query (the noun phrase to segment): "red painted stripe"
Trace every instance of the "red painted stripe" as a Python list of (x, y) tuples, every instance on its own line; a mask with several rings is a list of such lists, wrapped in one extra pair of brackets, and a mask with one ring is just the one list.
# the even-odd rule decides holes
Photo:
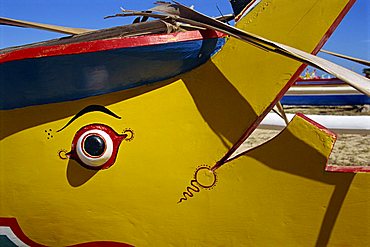
[(301, 113), (297, 113), (296, 116), (298, 116), (304, 119), (321, 130), (322, 131), (326, 133), (331, 136), (334, 140), (334, 141), (331, 146), (331, 149), (329, 155), (326, 159), (325, 165), (325, 169), (327, 168), (328, 164), (329, 158), (333, 151), (334, 145), (337, 139), (337, 134), (328, 129), (324, 126), (314, 121), (303, 114)]
[[(37, 243), (33, 241), (25, 235), (18, 223), (16, 219), (17, 218), (1, 218), (0, 216), (0, 226), (6, 226), (10, 227), (14, 234), (24, 243), (30, 246), (35, 247), (45, 247), (45, 245), (42, 245)], [(74, 247), (93, 247), (98, 246), (109, 247), (113, 246), (114, 247), (128, 247), (133, 246), (128, 244), (116, 242), (106, 241), (95, 241), (97, 242), (79, 243), (81, 244), (71, 245)]]
[[(246, 132), (246, 136), (249, 136), (265, 117), (272, 109), (276, 104), (286, 93), (288, 89), (292, 86), (302, 73), (307, 66), (306, 64), (302, 64), (286, 85), (280, 92), (274, 100), (273, 102), (265, 111), (255, 122), (256, 123), (249, 128)], [(354, 4), (356, 0), (350, 0), (347, 4), (324, 35), (318, 44), (315, 48), (311, 53), (315, 55), (318, 53), (329, 38), (337, 27)], [(337, 138), (335, 133), (332, 132), (323, 126), (319, 125), (323, 128), (321, 129), (327, 131), (330, 135), (334, 134), (335, 139)], [(311, 119), (311, 123), (318, 124), (313, 121)], [(308, 119), (306, 116), (305, 118), (307, 121)]]
[[(357, 0), (350, 0), (348, 3), (341, 12), (333, 23), (329, 28), (320, 41), (313, 51), (310, 53), (316, 55), (318, 52), (326, 42), (331, 35), (348, 12), (355, 2)], [(273, 107), (286, 93), (288, 89), (292, 86), (302, 73), (307, 66), (306, 64), (302, 64), (286, 85), (277, 96), (273, 102), (273, 104), (267, 109), (266, 109), (265, 113), (261, 116), (262, 118), (258, 123), (257, 125), (261, 122), (264, 117), (271, 111)]]
[(242, 12), (238, 14), (235, 18), (235, 20), (237, 23), (240, 19), (245, 13), (257, 0), (254, 0), (252, 1), (244, 8)]
[(370, 173), (370, 166), (341, 166), (331, 165), (327, 165), (325, 169), (325, 171), (330, 172), (334, 172), (351, 173)]
[[(281, 98), (285, 95), (287, 91), (295, 82), (303, 71), (307, 66), (306, 64), (302, 64), (293, 75), (285, 86), (276, 97), (273, 101), (266, 109), (252, 124), (245, 132), (241, 137), (230, 149), (224, 156), (223, 158), (218, 161), (216, 165), (211, 169), (214, 170), (221, 166), (225, 163), (235, 159), (240, 156), (244, 154), (244, 152), (230, 159), (229, 158), (236, 150), (251, 134), (258, 126), (261, 122), (272, 109)], [(330, 27), (318, 44), (312, 52), (312, 54), (317, 54), (322, 47), (337, 27), (344, 17), (348, 12), (355, 2), (357, 0), (350, 0)]]
[(298, 116), (302, 118), (319, 129), (325, 132), (329, 135), (336, 139), (337, 138), (337, 134), (328, 129), (324, 126), (318, 123), (304, 115), (305, 114), (300, 113), (296, 113), (296, 116)]
[[(341, 12), (333, 23), (329, 28), (320, 41), (313, 51), (310, 53), (316, 55), (326, 42), (343, 19), (355, 2), (357, 0), (350, 0), (348, 3)], [(302, 64), (283, 89), (277, 96), (274, 101), (274, 104), (267, 110), (265, 115), (270, 111), (271, 111), (274, 105), (285, 95), (287, 91), (297, 80), (307, 66), (306, 64)]]
[(357, 0), (350, 0), (339, 15), (325, 34), (322, 38), (318, 45), (314, 50), (314, 51), (311, 53), (316, 55), (321, 49), (327, 41), (338, 26), (348, 12), (352, 7), (356, 1)]
[(132, 245), (122, 243), (106, 241), (98, 241), (96, 242), (92, 242), (79, 244), (70, 246), (71, 247), (132, 247)]
[(44, 245), (39, 244), (33, 241), (24, 234), (17, 221), (15, 218), (0, 218), (0, 226), (6, 226), (10, 227), (14, 234), (23, 242), (28, 245), (36, 247), (44, 247)]
[(322, 78), (312, 79), (314, 78), (306, 79), (302, 79), (300, 78), (296, 81), (299, 82), (309, 82), (314, 81), (314, 82), (318, 81), (316, 82), (325, 81), (341, 81), (340, 79), (336, 78), (327, 78), (329, 79)]
[(191, 31), (166, 34), (146, 35), (142, 36), (115, 38), (103, 40), (99, 40), (76, 43), (51, 46), (45, 46), (22, 49), (3, 54), (0, 55), (0, 63), (18, 60), (51, 56), (55, 56), (86, 53), (102, 51), (115, 49), (137, 47), (163, 44), (168, 43), (188, 41), (205, 39), (226, 37), (226, 35), (220, 32), (208, 30), (204, 31)]
[[(310, 53), (316, 55), (321, 49), (326, 42), (343, 19), (355, 2), (357, 0), (350, 0), (348, 3), (341, 12), (333, 23), (329, 28), (320, 41), (313, 51)], [(267, 114), (280, 99), (284, 96), (287, 91), (294, 83), (299, 77), (299, 76), (307, 66), (306, 64), (302, 64), (283, 89), (278, 95), (274, 101), (274, 103), (271, 107), (266, 113)]]

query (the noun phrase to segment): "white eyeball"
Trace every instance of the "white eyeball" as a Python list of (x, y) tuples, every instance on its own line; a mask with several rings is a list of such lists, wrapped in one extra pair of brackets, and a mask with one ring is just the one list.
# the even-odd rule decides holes
[(98, 129), (93, 129), (87, 131), (81, 135), (78, 139), (76, 146), (76, 152), (79, 158), (82, 162), (88, 166), (93, 167), (99, 167), (105, 164), (111, 157), (113, 153), (113, 142), (111, 138), (105, 131)]

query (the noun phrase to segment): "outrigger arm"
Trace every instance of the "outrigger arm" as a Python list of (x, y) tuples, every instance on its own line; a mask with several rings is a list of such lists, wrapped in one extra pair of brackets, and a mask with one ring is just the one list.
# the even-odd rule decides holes
[(325, 50), (321, 50), (319, 51), (330, 55), (331, 55), (341, 58), (345, 59), (362, 64), (368, 66), (370, 66), (370, 61), (368, 61), (366, 60), (353, 57), (341, 54), (330, 51)]
[(73, 35), (80, 34), (92, 31), (94, 31), (90, 29), (78, 28), (74, 28), (61, 26), (32, 22), (13, 19), (2, 17), (0, 17), (0, 25), (18, 26), (16, 27), (32, 28), (44, 30), (61, 33)]

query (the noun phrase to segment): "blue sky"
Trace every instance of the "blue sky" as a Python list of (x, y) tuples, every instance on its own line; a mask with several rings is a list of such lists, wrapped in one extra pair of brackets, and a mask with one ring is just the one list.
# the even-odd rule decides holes
[[(117, 18), (105, 20), (102, 17), (120, 12), (120, 6), (128, 9), (143, 10), (152, 7), (155, 0), (45, 0), (0, 0), (0, 16), (5, 17), (58, 25), (96, 29), (110, 27), (129, 23), (133, 20), (129, 18)], [(357, 0), (352, 8), (324, 47), (324, 49), (368, 60), (370, 60), (370, 0)], [(27, 29), (12, 27), (0, 26), (0, 48), (24, 44), (64, 36), (59, 34), (44, 31)], [(197, 10), (212, 16), (219, 16), (217, 5), (223, 13), (231, 13), (231, 9), (228, 0), (181, 0), (180, 2), (186, 5), (194, 5)], [(323, 57), (340, 64), (357, 72), (361, 73), (364, 67), (358, 64), (323, 54), (319, 55)]]

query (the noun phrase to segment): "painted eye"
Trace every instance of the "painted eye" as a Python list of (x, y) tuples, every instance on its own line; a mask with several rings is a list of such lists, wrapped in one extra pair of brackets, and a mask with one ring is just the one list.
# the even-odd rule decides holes
[(108, 126), (100, 124), (91, 124), (93, 125), (88, 125), (82, 128), (76, 133), (74, 138), (72, 142), (72, 146), (71, 151), (69, 155), (70, 158), (75, 160), (85, 167), (91, 169), (105, 169), (109, 167), (114, 164), (119, 147), (122, 141), (123, 140), (128, 137), (128, 133), (121, 135), (117, 134), (113, 129)]
[(100, 157), (105, 153), (106, 147), (106, 143), (104, 138), (98, 134), (90, 134), (92, 135), (87, 136), (83, 142), (83, 149), (86, 153), (88, 155), (92, 157)]
[(113, 142), (111, 138), (107, 133), (103, 131), (98, 129), (97, 129), (87, 131), (81, 135), (78, 139), (76, 147), (76, 152), (80, 160), (85, 164), (92, 167), (99, 167), (105, 164), (111, 157), (113, 153)]

